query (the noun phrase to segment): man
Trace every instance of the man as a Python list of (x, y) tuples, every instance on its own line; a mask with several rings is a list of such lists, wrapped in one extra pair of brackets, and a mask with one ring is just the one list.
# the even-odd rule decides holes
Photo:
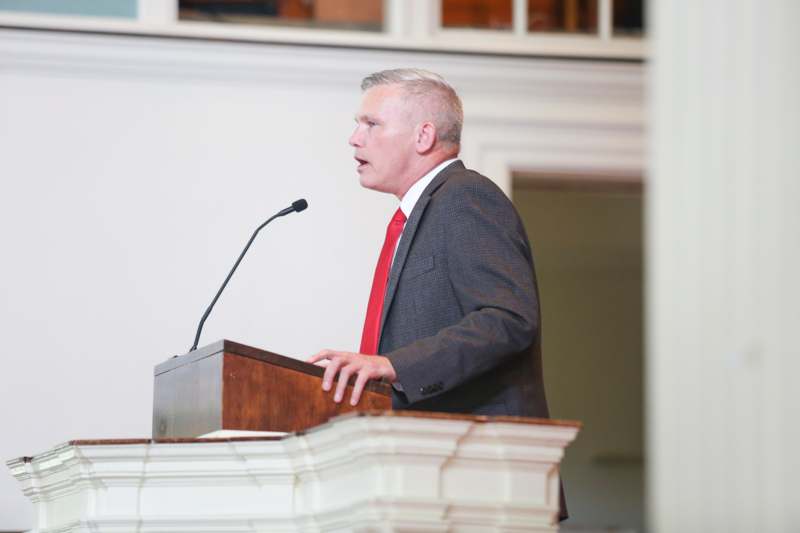
[[(354, 148), (362, 187), (393, 194), (400, 200), (400, 207), (389, 225), (375, 273), (359, 353), (323, 350), (308, 360), (326, 366), (322, 387), (329, 392), (338, 375), (333, 401), (342, 402), (350, 377), (356, 376), (349, 403), (356, 405), (367, 381), (380, 378), (393, 384), (393, 408), (479, 414), (549, 417), (542, 376), (540, 314), (532, 254), (524, 228), (511, 202), (491, 180), (464, 167), (458, 158), (463, 117), (461, 102), (453, 88), (437, 74), (411, 68), (376, 72), (362, 81), (363, 98), (349, 142)], [(568, 517), (562, 491), (559, 518)]]
[(511, 202), (495, 184), (457, 161), (463, 115), (460, 99), (450, 85), (438, 75), (413, 68), (377, 72), (362, 80), (363, 99), (349, 143), (354, 147), (362, 187), (393, 194), (400, 200), (400, 208), (390, 225), (373, 284), (360, 353), (323, 350), (308, 360), (326, 366), (322, 389), (331, 390), (338, 375), (333, 401), (342, 402), (349, 378), (356, 376), (349, 402), (356, 405), (367, 381), (380, 378), (393, 384), (393, 408), (496, 415), (548, 417), (542, 374), (540, 314), (532, 256), (525, 230)]

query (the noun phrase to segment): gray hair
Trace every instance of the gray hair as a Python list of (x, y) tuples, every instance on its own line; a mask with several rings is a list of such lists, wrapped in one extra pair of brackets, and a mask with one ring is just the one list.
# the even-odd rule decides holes
[(371, 74), (362, 80), (361, 87), (362, 91), (381, 85), (397, 84), (401, 86), (409, 98), (424, 100), (431, 103), (434, 114), (433, 121), (436, 128), (438, 141), (459, 146), (463, 121), (463, 108), (459, 97), (453, 87), (438, 74), (424, 70), (407, 68), (380, 71)]

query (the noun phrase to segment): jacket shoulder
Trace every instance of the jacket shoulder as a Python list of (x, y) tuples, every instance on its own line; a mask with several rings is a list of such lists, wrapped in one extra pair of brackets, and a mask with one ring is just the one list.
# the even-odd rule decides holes
[(517, 213), (510, 199), (499, 186), (487, 177), (476, 171), (462, 167), (462, 168), (449, 169), (441, 185), (431, 195), (432, 204), (436, 206), (460, 213), (467, 212), (477, 212), (494, 215), (504, 220), (509, 215), (513, 219), (517, 218)]
[(510, 202), (505, 193), (492, 180), (476, 171), (462, 167), (447, 170), (446, 178), (441, 185), (432, 195), (434, 197), (447, 197), (455, 199), (467, 200), (472, 197), (491, 199), (493, 198), (502, 201)]

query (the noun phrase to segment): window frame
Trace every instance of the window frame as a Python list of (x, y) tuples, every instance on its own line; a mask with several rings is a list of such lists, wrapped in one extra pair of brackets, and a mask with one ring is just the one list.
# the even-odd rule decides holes
[(628, 60), (640, 61), (646, 58), (647, 37), (631, 36), (615, 36), (613, 32), (613, 0), (598, 0), (598, 31), (594, 34), (533, 33), (527, 31), (527, 0), (513, 0), (513, 29), (508, 31), (441, 27), (441, 0), (383, 0), (384, 23), (382, 32), (294, 27), (244, 25), (182, 20), (178, 19), (178, 0), (137, 0), (137, 19), (128, 19), (0, 12), (0, 27), (47, 29), (149, 36), (160, 36), (253, 42), (299, 44), (442, 52)]

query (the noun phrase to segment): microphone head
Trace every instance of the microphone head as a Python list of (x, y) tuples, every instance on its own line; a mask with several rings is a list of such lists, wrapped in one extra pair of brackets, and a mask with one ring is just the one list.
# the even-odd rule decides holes
[(294, 211), (299, 212), (303, 211), (304, 210), (308, 207), (308, 202), (304, 199), (300, 199), (292, 203), (292, 207)]

